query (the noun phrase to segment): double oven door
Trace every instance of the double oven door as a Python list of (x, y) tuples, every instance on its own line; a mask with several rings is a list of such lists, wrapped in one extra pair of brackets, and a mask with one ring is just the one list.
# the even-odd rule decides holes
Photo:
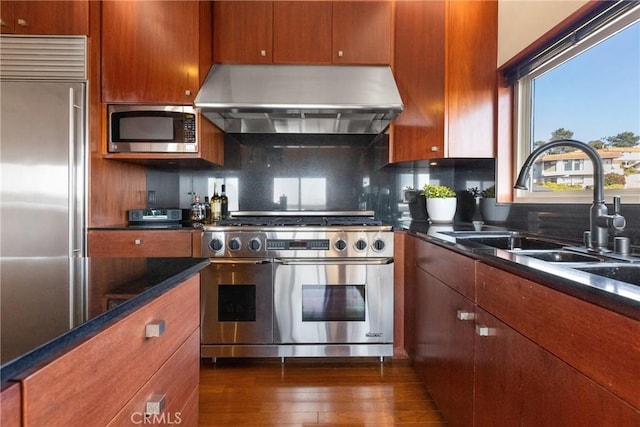
[(350, 259), (286, 259), (276, 260), (274, 267), (274, 339), (277, 344), (338, 344), (393, 343), (393, 258), (356, 260)]
[(273, 344), (273, 287), (272, 283), (273, 265), (270, 260), (252, 259), (220, 259), (213, 262), (201, 272), (201, 345), (231, 344), (235, 345), (252, 344)]

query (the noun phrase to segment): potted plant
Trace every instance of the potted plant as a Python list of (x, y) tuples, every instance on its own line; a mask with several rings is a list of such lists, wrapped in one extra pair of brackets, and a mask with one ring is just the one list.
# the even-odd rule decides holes
[(403, 190), (404, 200), (408, 205), (411, 218), (415, 221), (425, 221), (427, 218), (425, 197), (420, 190), (415, 189), (409, 186)]
[(430, 184), (425, 184), (422, 189), (422, 193), (426, 198), (426, 208), (430, 221), (434, 223), (451, 223), (455, 215), (457, 203), (456, 194), (451, 188), (445, 186)]
[(511, 206), (508, 204), (498, 204), (496, 199), (495, 186), (494, 184), (481, 192), (480, 207), (480, 211), (483, 219), (488, 222), (501, 223), (507, 221)]

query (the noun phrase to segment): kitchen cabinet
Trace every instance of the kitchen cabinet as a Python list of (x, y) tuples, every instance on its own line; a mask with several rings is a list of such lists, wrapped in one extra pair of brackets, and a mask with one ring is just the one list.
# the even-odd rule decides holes
[(332, 40), (332, 2), (306, 2), (287, 2), (275, 1), (273, 5), (273, 63), (324, 64), (331, 64), (333, 55)]
[(21, 392), (19, 383), (15, 383), (10, 385), (0, 393), (0, 406), (1, 410), (0, 419), (0, 427), (21, 427)]
[(637, 392), (639, 384), (636, 373), (640, 355), (640, 322), (547, 287), (543, 285), (415, 237), (415, 343), (414, 364), (449, 424), (465, 426), (560, 425), (640, 425), (640, 396)]
[(273, 1), (215, 1), (213, 5), (213, 63), (273, 63)]
[(493, 158), (495, 154), (494, 141), (494, 120), (496, 101), (497, 1), (407, 1), (396, 3), (394, 74), (406, 110), (393, 122), (390, 132), (390, 161), (394, 163), (428, 159), (451, 158)]
[(192, 2), (176, 1), (120, 1), (108, 0), (102, 2), (101, 18), (102, 30), (101, 45), (102, 103), (150, 103), (188, 105), (192, 104), (196, 94), (211, 64), (211, 1)]
[[(193, 393), (198, 387), (199, 363), (199, 275), (196, 274), (139, 309), (128, 315), (44, 366), (20, 379), (23, 392), (24, 426), (61, 425), (121, 425), (142, 423), (143, 412), (149, 412), (147, 402), (164, 400), (166, 404), (157, 416), (164, 416), (165, 424), (170, 417), (176, 423), (176, 417), (197, 417), (197, 405), (193, 405)], [(190, 408), (196, 415), (184, 412)]]
[(332, 28), (333, 64), (377, 64), (384, 65), (391, 64), (392, 60), (393, 8), (395, 2), (385, 1), (335, 1), (333, 5), (333, 24)]
[[(88, 230), (88, 256), (93, 257), (191, 257), (194, 253), (193, 233), (199, 234), (202, 232), (189, 230)], [(196, 257), (199, 252), (199, 246), (196, 250)]]
[(416, 365), (423, 378), (428, 389), (448, 423), (452, 425), (465, 426), (472, 425), (473, 415), (474, 369), (475, 305), (472, 299), (473, 295), (474, 273), (474, 260), (448, 251), (423, 241), (416, 240), (416, 325), (415, 329), (416, 353)]
[[(497, 268), (480, 263), (477, 267), (477, 305), (540, 347), (558, 358), (572, 371), (577, 371), (599, 385), (599, 387), (574, 388), (567, 386), (564, 391), (554, 394), (553, 387), (545, 386), (545, 393), (553, 396), (560, 401), (572, 394), (586, 402), (597, 400), (595, 396), (602, 394), (599, 390), (603, 388), (608, 392), (604, 395), (614, 395), (627, 402), (627, 406), (635, 409), (635, 425), (640, 424), (640, 396), (637, 392), (640, 382), (636, 374), (640, 358), (640, 322), (557, 291)], [(565, 369), (559, 369), (556, 373), (547, 366), (545, 378), (562, 377)], [(614, 415), (608, 412), (592, 413), (590, 425), (595, 420)], [(511, 352), (512, 357), (525, 357), (528, 351)], [(579, 404), (587, 413), (599, 406)], [(634, 425), (616, 422), (612, 425)], [(526, 365), (533, 370), (534, 363)]]
[(235, 63), (344, 64), (390, 64), (392, 59), (393, 1), (300, 1), (258, 1), (254, 2), (232, 1), (215, 1), (213, 14), (213, 61), (217, 63)]
[[(475, 399), (475, 425), (492, 427), (520, 425), (526, 426), (551, 425), (573, 426), (596, 425), (639, 425), (640, 413), (617, 396), (548, 351), (482, 309), (478, 309), (477, 318), (476, 356)], [(539, 328), (549, 330), (550, 320), (539, 323)], [(553, 327), (559, 325), (554, 321)]]
[(2, 1), (0, 9), (0, 33), (31, 35), (89, 35), (89, 0), (37, 1), (28, 1)]

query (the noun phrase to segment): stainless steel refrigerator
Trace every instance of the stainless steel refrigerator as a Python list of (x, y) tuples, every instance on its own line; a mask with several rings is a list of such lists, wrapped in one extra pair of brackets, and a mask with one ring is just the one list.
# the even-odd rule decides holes
[[(2, 259), (0, 285), (3, 363), (22, 350), (67, 329), (82, 315), (82, 279), (83, 271), (81, 259), (85, 254), (86, 229), (87, 123), (86, 37), (48, 37), (2, 36), (0, 40), (0, 255)], [(25, 327), (46, 318), (44, 330), (37, 330), (36, 336), (21, 336), (19, 324)]]

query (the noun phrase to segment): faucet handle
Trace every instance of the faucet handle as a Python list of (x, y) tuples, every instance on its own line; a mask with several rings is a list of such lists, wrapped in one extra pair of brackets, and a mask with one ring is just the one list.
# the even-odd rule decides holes
[(619, 196), (614, 196), (613, 199), (613, 207), (614, 213), (615, 215), (619, 215), (621, 211), (621, 197)]

